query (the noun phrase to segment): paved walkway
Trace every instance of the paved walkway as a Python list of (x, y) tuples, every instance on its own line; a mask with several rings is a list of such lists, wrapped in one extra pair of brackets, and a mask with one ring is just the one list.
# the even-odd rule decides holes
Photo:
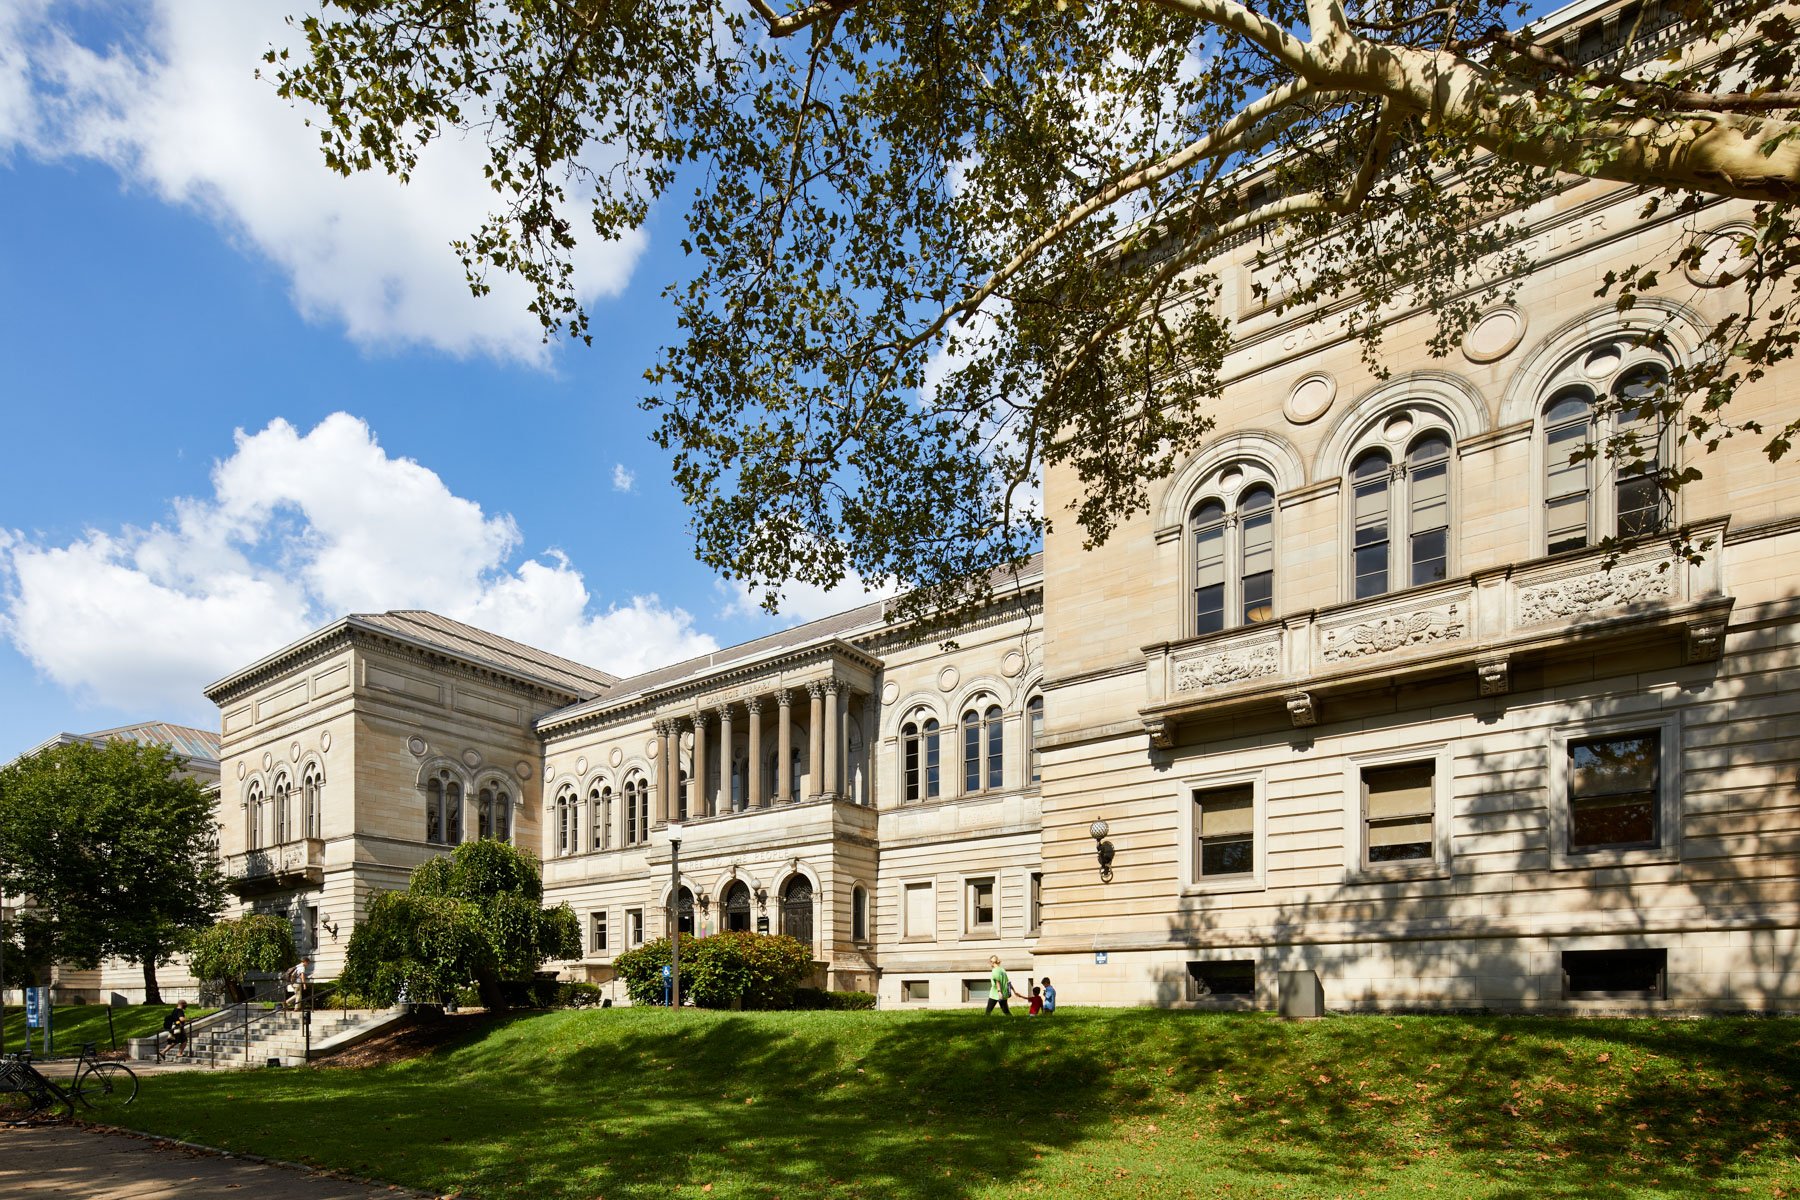
[(348, 1200), (390, 1200), (417, 1195), (405, 1190), (335, 1180), (301, 1169), (202, 1152), (144, 1138), (90, 1131), (65, 1124), (0, 1129), (0, 1200)]

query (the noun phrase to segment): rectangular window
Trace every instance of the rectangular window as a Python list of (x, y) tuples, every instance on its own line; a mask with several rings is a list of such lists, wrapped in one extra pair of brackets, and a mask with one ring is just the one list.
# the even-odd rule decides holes
[(1388, 479), (1384, 464), (1380, 471), (1357, 483), (1354, 488), (1354, 544), (1355, 598), (1360, 599), (1383, 594), (1388, 590), (1388, 555), (1389, 549), (1388, 510), (1389, 506)]
[(1434, 853), (1435, 765), (1430, 762), (1364, 768), (1362, 773), (1364, 844), (1364, 867), (1375, 867), (1387, 863), (1432, 859)]
[(967, 880), (967, 912), (966, 927), (969, 932), (994, 933), (996, 926), (996, 888), (994, 878)]
[(603, 913), (592, 913), (590, 921), (590, 951), (594, 953), (601, 953), (607, 951), (607, 915)]
[(904, 891), (904, 936), (908, 938), (925, 939), (934, 938), (936, 933), (933, 891), (933, 885), (927, 882), (906, 885)]
[(963, 787), (965, 793), (970, 794), (980, 791), (982, 786), (981, 733), (980, 719), (971, 712), (965, 719), (962, 729), (964, 774)]
[(1194, 590), (1195, 632), (1200, 635), (1224, 629), (1226, 561), (1225, 554), (1225, 530), (1222, 522), (1223, 512), (1219, 510), (1220, 522), (1198, 532), (1195, 536), (1195, 585)]
[(644, 922), (644, 911), (640, 909), (629, 909), (627, 913), (628, 938), (632, 946), (641, 946), (644, 942), (645, 935)]
[(1568, 770), (1569, 854), (1624, 847), (1657, 847), (1660, 843), (1659, 815), (1660, 735), (1654, 731), (1570, 742)]
[(1028, 932), (1036, 932), (1040, 929), (1042, 912), (1042, 883), (1043, 877), (1041, 873), (1032, 873), (1029, 878), (1028, 917)]
[(1254, 821), (1254, 787), (1248, 783), (1194, 793), (1197, 874), (1204, 879), (1252, 874), (1255, 869)]
[(1253, 996), (1255, 992), (1255, 960), (1228, 960), (1224, 961), (1191, 961), (1187, 963), (1187, 998), (1193, 1001), (1215, 996)]
[(988, 998), (990, 987), (990, 980), (986, 977), (975, 979), (965, 979), (961, 981), (961, 990), (963, 1002), (984, 1003)]
[(920, 1003), (929, 1001), (930, 992), (928, 980), (908, 980), (902, 982), (901, 998), (904, 1003)]
[(1042, 696), (1036, 696), (1028, 704), (1028, 735), (1030, 744), (1029, 757), (1031, 783), (1038, 783), (1041, 779), (1041, 741), (1043, 734), (1044, 704)]
[(1566, 951), (1561, 955), (1567, 999), (1662, 999), (1666, 997), (1667, 950), (1662, 949), (1634, 950)]
[(1245, 516), (1241, 527), (1243, 564), (1242, 581), (1243, 620), (1246, 625), (1267, 622), (1273, 617), (1272, 588), (1274, 556), (1273, 531), (1273, 505), (1258, 512)]

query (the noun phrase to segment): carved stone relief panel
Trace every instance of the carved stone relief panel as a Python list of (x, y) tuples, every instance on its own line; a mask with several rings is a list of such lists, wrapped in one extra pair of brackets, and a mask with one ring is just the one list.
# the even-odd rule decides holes
[(1173, 665), (1173, 688), (1176, 693), (1194, 692), (1277, 675), (1280, 670), (1279, 641), (1271, 639), (1252, 645), (1225, 649), (1176, 661)]
[(1571, 618), (1639, 602), (1664, 600), (1674, 597), (1675, 567), (1666, 563), (1654, 562), (1595, 571), (1562, 579), (1521, 586), (1518, 595), (1518, 615), (1523, 626)]
[(1465, 607), (1456, 603), (1445, 606), (1401, 612), (1388, 612), (1360, 622), (1324, 631), (1321, 639), (1323, 659), (1327, 662), (1340, 662), (1440, 642), (1462, 640), (1468, 633)]

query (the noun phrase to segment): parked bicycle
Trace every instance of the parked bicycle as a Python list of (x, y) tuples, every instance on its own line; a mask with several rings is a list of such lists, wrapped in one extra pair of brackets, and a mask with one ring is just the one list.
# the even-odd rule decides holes
[(28, 1117), (39, 1115), (60, 1106), (67, 1117), (73, 1117), (77, 1100), (87, 1109), (103, 1115), (129, 1105), (137, 1095), (138, 1081), (134, 1072), (124, 1064), (99, 1060), (94, 1042), (84, 1043), (74, 1076), (66, 1086), (40, 1072), (28, 1053), (8, 1056), (0, 1064), (0, 1092), (14, 1092), (25, 1099)]

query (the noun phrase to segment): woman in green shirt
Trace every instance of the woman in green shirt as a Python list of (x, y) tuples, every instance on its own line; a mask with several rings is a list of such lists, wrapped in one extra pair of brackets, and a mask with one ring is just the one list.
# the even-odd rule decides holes
[(1011, 986), (1009, 977), (998, 956), (990, 956), (991, 971), (989, 996), (987, 1000), (986, 1013), (990, 1015), (997, 1004), (1004, 1015), (1010, 1016), (1008, 1001), (1011, 995), (1016, 994)]

